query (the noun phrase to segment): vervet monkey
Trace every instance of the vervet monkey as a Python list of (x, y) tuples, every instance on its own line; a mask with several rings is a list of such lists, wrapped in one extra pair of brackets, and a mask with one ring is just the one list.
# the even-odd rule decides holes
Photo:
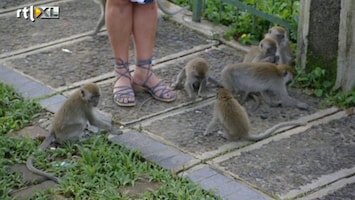
[[(264, 96), (266, 91), (269, 91), (280, 97), (282, 105), (295, 106), (301, 109), (307, 109), (310, 107), (305, 103), (301, 102), (289, 96), (287, 90), (286, 86), (293, 78), (293, 72), (292, 68), (288, 65), (276, 65), (271, 63), (262, 62), (258, 63), (241, 63), (233, 64), (229, 65), (222, 70), (222, 85), (226, 88), (232, 91), (245, 93), (241, 100), (242, 103), (250, 92), (260, 92)], [(272, 106), (273, 102), (266, 102)], [(268, 98), (263, 98), (266, 100)]]
[(207, 127), (204, 133), (205, 136), (210, 134), (211, 130), (216, 126), (218, 122), (222, 125), (226, 133), (226, 137), (231, 140), (236, 140), (245, 139), (251, 141), (258, 141), (270, 136), (274, 132), (279, 129), (283, 127), (298, 125), (303, 125), (306, 123), (299, 121), (292, 121), (280, 123), (267, 130), (263, 133), (258, 135), (252, 135), (249, 133), (250, 129), (250, 124), (247, 112), (246, 112), (244, 107), (240, 105), (238, 101), (234, 99), (232, 93), (228, 90), (224, 88), (220, 88), (217, 95), (217, 99), (214, 105), (214, 110), (213, 117), (211, 121)]
[(271, 38), (277, 41), (278, 45), (277, 54), (279, 57), (277, 64), (281, 64), (294, 65), (294, 57), (290, 43), (287, 31), (286, 29), (280, 26), (275, 26), (271, 28), (270, 28), (268, 33), (265, 36), (265, 38)]
[(183, 79), (186, 78), (185, 82), (184, 87), (188, 94), (191, 99), (195, 99), (196, 97), (194, 90), (198, 88), (198, 91), (197, 96), (201, 97), (205, 97), (207, 95), (206, 93), (207, 89), (206, 84), (207, 86), (207, 81), (209, 81), (217, 85), (217, 86), (221, 86), (220, 85), (214, 78), (210, 77), (209, 73), (210, 69), (210, 66), (205, 59), (198, 57), (196, 57), (188, 62), (185, 67), (181, 70), (177, 76), (176, 82), (172, 84), (173, 89), (177, 89), (181, 87), (183, 82)]
[(274, 39), (270, 38), (264, 38), (264, 39), (260, 41), (259, 46), (255, 47), (252, 47), (249, 51), (244, 57), (243, 62), (264, 62), (277, 63), (278, 61), (278, 56), (276, 55), (278, 46), (276, 41)]
[(39, 175), (43, 176), (58, 183), (60, 182), (60, 179), (56, 177), (38, 169), (33, 166), (34, 154), (39, 151), (47, 149), (53, 141), (54, 142), (61, 143), (68, 140), (74, 141), (80, 139), (86, 127), (88, 122), (92, 125), (112, 132), (112, 134), (121, 134), (122, 132), (117, 130), (114, 126), (97, 118), (94, 113), (94, 109), (98, 104), (100, 96), (100, 91), (98, 85), (93, 83), (90, 83), (85, 85), (78, 90), (70, 96), (56, 114), (55, 114), (49, 136), (45, 139), (35, 152), (29, 157), (26, 163), (27, 168), (32, 172)]
[[(92, 35), (97, 35), (97, 34), (101, 29), (104, 26), (105, 22), (105, 10), (106, 0), (92, 0), (100, 6), (100, 10), (101, 12), (99, 19), (95, 28), (93, 32), (92, 31)], [(162, 0), (156, 0), (159, 8), (161, 10), (166, 14), (169, 15), (175, 15), (183, 11), (188, 9), (189, 7), (190, 6), (183, 7), (177, 10), (173, 11), (171, 11), (165, 8), (163, 4)], [(141, 0), (136, 0), (137, 2)]]

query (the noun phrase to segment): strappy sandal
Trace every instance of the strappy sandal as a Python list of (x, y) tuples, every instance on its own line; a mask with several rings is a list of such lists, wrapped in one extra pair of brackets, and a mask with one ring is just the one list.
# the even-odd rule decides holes
[[(169, 98), (165, 98), (164, 95), (172, 91), (172, 89), (171, 89), (164, 84), (161, 80), (154, 86), (150, 87), (147, 84), (148, 80), (150, 79), (153, 74), (153, 72), (151, 68), (152, 60), (150, 59), (148, 60), (138, 60), (136, 66), (146, 70), (148, 70), (148, 75), (146, 79), (143, 84), (139, 84), (133, 81), (132, 88), (137, 92), (146, 92), (151, 94), (153, 98), (163, 102), (172, 102), (176, 100), (176, 94)], [(159, 94), (161, 95), (156, 95)]]
[[(135, 106), (135, 100), (131, 101), (123, 102), (125, 101), (120, 101), (118, 100), (122, 100), (126, 98), (135, 98), (135, 94), (134, 93), (131, 85), (127, 85), (115, 86), (116, 82), (122, 77), (126, 77), (127, 78), (131, 81), (130, 71), (129, 70), (129, 66), (128, 62), (124, 62), (120, 58), (118, 62), (116, 62), (115, 70), (116, 74), (116, 79), (114, 83), (113, 95), (113, 99), (116, 104), (123, 107), (130, 107)], [(119, 71), (123, 69), (127, 70), (123, 73)]]

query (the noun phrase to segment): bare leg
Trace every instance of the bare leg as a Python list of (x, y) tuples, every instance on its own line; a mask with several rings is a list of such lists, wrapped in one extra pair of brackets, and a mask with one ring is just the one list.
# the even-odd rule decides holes
[[(133, 3), (133, 34), (135, 43), (136, 55), (137, 61), (146, 61), (152, 59), (155, 43), (158, 20), (157, 6), (156, 1), (152, 3), (145, 4), (141, 4)], [(153, 73), (150, 75), (151, 66), (148, 66), (151, 64), (146, 64), (140, 67), (136, 67), (134, 74), (133, 81), (139, 85), (145, 84), (146, 86), (150, 88), (157, 85), (160, 81), (158, 77)], [(176, 97), (176, 93), (171, 90), (162, 89), (164, 90), (156, 90), (155, 96), (162, 96), (163, 99), (173, 99)], [(162, 87), (162, 85), (157, 88)]]
[[(118, 64), (127, 63), (129, 58), (130, 35), (132, 34), (133, 22), (133, 5), (130, 1), (126, 0), (108, 0), (106, 4), (106, 25), (111, 45), (112, 45), (113, 53), (115, 57)], [(115, 84), (114, 94), (119, 91), (123, 88), (125, 94), (115, 97), (117, 101), (123, 104), (130, 102), (134, 102), (135, 100), (134, 94), (131, 87), (131, 78), (126, 67), (119, 66), (115, 68), (118, 79)]]

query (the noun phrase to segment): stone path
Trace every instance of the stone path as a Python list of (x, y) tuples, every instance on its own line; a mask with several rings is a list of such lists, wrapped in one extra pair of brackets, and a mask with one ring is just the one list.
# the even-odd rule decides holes
[[(111, 97), (112, 85), (114, 79), (112, 54), (106, 31), (102, 30), (96, 38), (89, 37), (89, 31), (94, 29), (98, 15), (98, 6), (91, 1), (62, 0), (58, 1), (44, 0), (37, 4), (60, 6), (61, 12), (60, 20), (38, 20), (34, 22), (15, 17), (16, 9), (29, 5), (20, 0), (13, 1), (5, 0), (0, 6), (0, 81), (13, 85), (25, 98), (41, 98), (40, 104), (51, 112), (56, 112), (69, 94), (80, 85), (87, 82), (95, 82), (99, 84), (103, 93), (99, 107), (102, 117), (112, 117), (123, 126), (124, 134), (119, 136), (110, 136), (110, 140), (141, 151), (145, 158), (189, 178), (208, 190), (212, 190), (224, 199), (355, 199), (355, 118), (336, 108), (322, 108), (318, 99), (306, 95), (304, 91), (290, 87), (290, 95), (308, 103), (313, 108), (308, 111), (302, 111), (295, 108), (272, 108), (262, 104), (258, 110), (253, 110), (254, 101), (247, 102), (245, 106), (248, 112), (253, 127), (252, 132), (256, 134), (280, 122), (302, 118), (308, 122), (306, 126), (283, 130), (278, 134), (257, 143), (241, 142), (230, 142), (216, 134), (206, 137), (201, 136), (212, 115), (212, 109), (216, 88), (210, 87), (208, 98), (189, 101), (185, 92), (179, 89), (177, 101), (168, 104), (155, 101), (147, 94), (137, 94), (137, 105), (133, 108), (122, 108), (115, 105)], [(160, 19), (154, 58), (155, 72), (168, 84), (173, 82), (179, 70), (193, 57), (200, 56), (206, 59), (212, 66), (212, 75), (218, 79), (221, 71), (226, 64), (241, 61), (246, 47), (222, 40), (223, 27), (214, 26), (207, 22), (197, 24), (192, 22), (189, 15), (177, 15), (167, 21)], [(134, 65), (134, 56), (129, 62)], [(81, 8), (86, 8), (84, 13)]]

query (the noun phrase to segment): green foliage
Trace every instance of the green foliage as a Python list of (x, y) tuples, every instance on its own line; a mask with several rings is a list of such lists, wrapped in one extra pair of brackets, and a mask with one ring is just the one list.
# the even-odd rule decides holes
[(298, 74), (295, 80), (296, 84), (304, 88), (306, 88), (314, 95), (318, 97), (324, 97), (323, 103), (325, 106), (329, 106), (334, 105), (341, 107), (348, 107), (355, 106), (355, 90), (351, 90), (350, 92), (343, 92), (339, 90), (331, 90), (334, 85), (334, 81), (329, 81), (329, 75), (325, 69), (316, 66), (313, 70), (307, 73), (299, 69), (296, 69)]
[[(229, 27), (229, 30), (226, 32), (225, 39), (235, 39), (239, 41), (243, 34), (248, 34), (252, 41), (241, 41), (244, 43), (256, 43), (262, 39), (264, 35), (273, 24), (266, 20), (255, 16), (230, 4), (225, 3), (220, 0), (209, 0), (205, 1), (203, 14), (204, 18), (217, 24), (221, 24)], [(261, 11), (278, 17), (289, 22), (294, 28), (290, 32), (290, 37), (292, 41), (295, 41), (297, 37), (296, 33), (298, 24), (299, 6), (299, 0), (290, 1), (276, 0), (271, 1), (257, 0), (240, 0), (245, 4), (252, 6)], [(191, 8), (193, 1), (185, 0), (175, 0), (174, 2), (179, 5), (184, 6), (190, 4)]]
[(31, 121), (36, 116), (35, 114), (41, 111), (41, 107), (35, 102), (31, 100), (25, 100), (11, 87), (0, 82), (0, 135), (13, 131), (17, 130), (31, 123)]
[[(78, 199), (128, 199), (128, 197), (118, 191), (119, 187), (128, 185), (132, 185), (142, 177), (148, 180), (162, 183), (162, 188), (151, 193), (147, 192), (143, 195), (145, 199), (218, 199), (211, 193), (205, 191), (187, 179), (173, 177), (172, 173), (153, 163), (145, 161), (141, 156), (139, 152), (130, 150), (117, 144), (110, 143), (105, 135), (96, 135), (81, 143), (75, 143), (69, 142), (57, 149), (44, 151), (35, 154), (36, 159), (34, 165), (51, 173), (62, 178), (62, 183), (48, 192), (38, 192), (34, 199), (51, 199), (52, 195), (61, 195), (67, 198)], [(8, 198), (11, 191), (24, 185), (21, 181), (20, 174), (11, 173), (4, 168), (6, 165), (16, 163), (24, 163), (27, 158), (37, 145), (33, 140), (24, 138), (12, 138), (5, 136), (0, 138), (1, 150), (1, 156), (7, 158), (1, 160), (0, 170), (1, 174), (0, 181), (0, 198), (4, 199)]]
[[(128, 185), (132, 185), (144, 177), (145, 180), (158, 182), (162, 183), (162, 188), (153, 192), (147, 192), (143, 195), (145, 199), (217, 199), (211, 192), (207, 192), (187, 179), (174, 177), (171, 172), (153, 163), (144, 160), (139, 152), (131, 150), (116, 144), (110, 143), (105, 135), (100, 134), (94, 136), (83, 142), (78, 143), (72, 142), (67, 142), (56, 149), (37, 152), (35, 156), (34, 166), (61, 178), (64, 181), (56, 187), (46, 192), (36, 192), (32, 199), (53, 199), (53, 195), (60, 195), (72, 199), (130, 199), (129, 197), (119, 192), (118, 188)], [(35, 151), (40, 141), (28, 138), (12, 137), (8, 134), (2, 134), (21, 128), (29, 123), (41, 110), (40, 106), (32, 101), (25, 100), (16, 93), (13, 88), (0, 83), (1, 134), (0, 139), (0, 184), (0, 199), (11, 199), (10, 195), (13, 191), (26, 186), (27, 183), (22, 182), (22, 174), (9, 170), (9, 166), (25, 163), (30, 154)]]

